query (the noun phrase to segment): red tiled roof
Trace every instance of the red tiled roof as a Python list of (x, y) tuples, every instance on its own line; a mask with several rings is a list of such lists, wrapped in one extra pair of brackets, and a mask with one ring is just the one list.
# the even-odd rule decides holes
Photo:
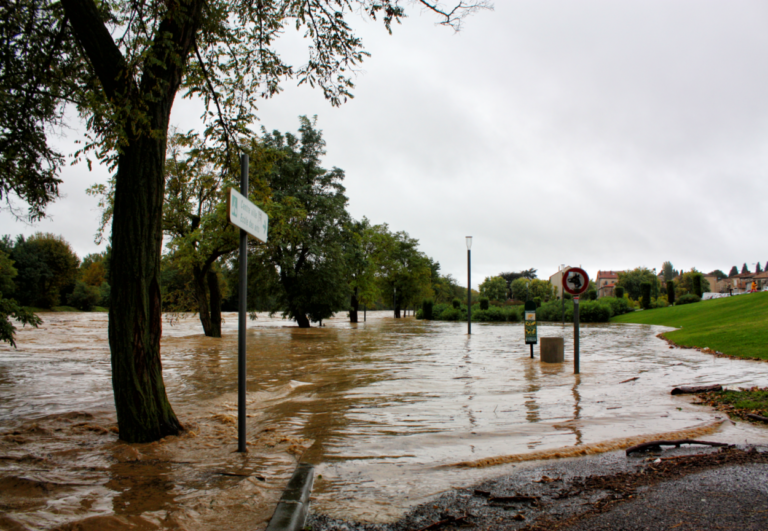
[(618, 271), (598, 271), (596, 277), (596, 279), (606, 278), (607, 279), (618, 279)]

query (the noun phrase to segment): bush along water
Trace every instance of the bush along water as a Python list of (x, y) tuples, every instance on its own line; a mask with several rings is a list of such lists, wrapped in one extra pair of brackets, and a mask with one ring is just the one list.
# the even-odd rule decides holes
[[(623, 298), (604, 297), (597, 300), (581, 300), (580, 305), (580, 322), (588, 323), (597, 322), (607, 322), (611, 317), (633, 311), (627, 299)], [(472, 308), (472, 322), (522, 322), (523, 305), (508, 306), (490, 305), (487, 309), (483, 309), (480, 304), (474, 304)], [(435, 304), (432, 308), (433, 319), (443, 321), (467, 321), (467, 306), (462, 304), (457, 308), (447, 304)], [(545, 321), (560, 322), (562, 318), (563, 304), (561, 300), (553, 300), (542, 304), (537, 310), (537, 321)], [(565, 320), (573, 323), (573, 300), (568, 298), (565, 302)], [(426, 319), (424, 307), (417, 313), (417, 317)]]

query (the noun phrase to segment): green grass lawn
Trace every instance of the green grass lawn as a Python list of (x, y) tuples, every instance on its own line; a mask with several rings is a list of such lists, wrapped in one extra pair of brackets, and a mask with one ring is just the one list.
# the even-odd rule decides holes
[(634, 312), (612, 318), (610, 322), (663, 325), (681, 329), (665, 333), (664, 336), (678, 345), (692, 347), (707, 348), (738, 357), (768, 359), (768, 292), (757, 293), (704, 301), (698, 303)]

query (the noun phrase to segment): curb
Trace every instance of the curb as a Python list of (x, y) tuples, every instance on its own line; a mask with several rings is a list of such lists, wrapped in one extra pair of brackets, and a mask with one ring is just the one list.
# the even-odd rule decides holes
[(291, 478), (265, 531), (299, 531), (304, 527), (309, 507), (309, 498), (312, 488), (314, 476), (314, 466), (309, 464), (299, 464)]

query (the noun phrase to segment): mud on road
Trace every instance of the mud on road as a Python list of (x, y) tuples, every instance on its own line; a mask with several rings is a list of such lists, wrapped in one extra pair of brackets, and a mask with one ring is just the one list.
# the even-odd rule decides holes
[(399, 521), (389, 524), (371, 524), (347, 522), (316, 514), (311, 515), (308, 523), (313, 531), (450, 531), (459, 529), (541, 531), (559, 530), (724, 529), (768, 529), (768, 447), (731, 447), (714, 450), (697, 447), (684, 447), (657, 453), (627, 457), (624, 452), (524, 466), (515, 472), (468, 488), (457, 489), (414, 509)]

